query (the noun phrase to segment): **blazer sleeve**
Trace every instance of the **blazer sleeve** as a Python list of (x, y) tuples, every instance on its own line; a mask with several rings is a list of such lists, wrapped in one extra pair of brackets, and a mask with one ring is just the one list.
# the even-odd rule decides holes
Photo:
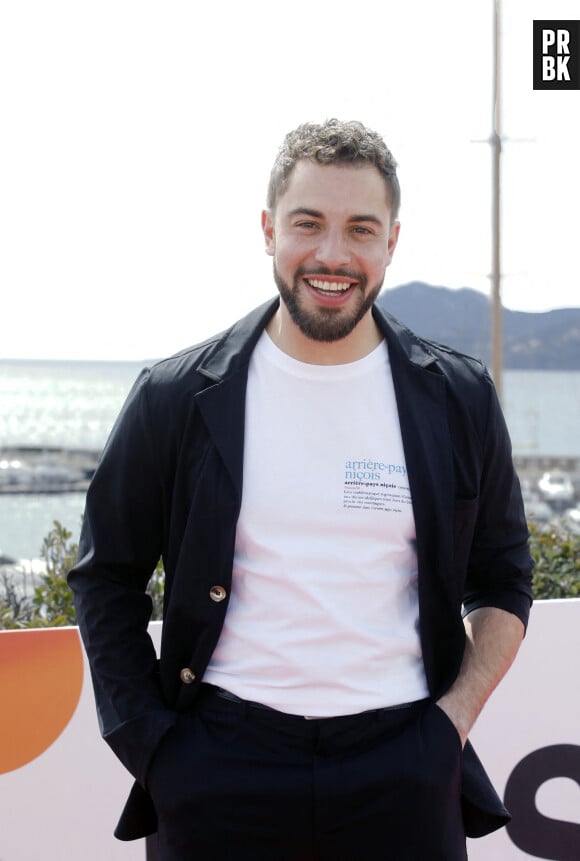
[(128, 770), (143, 786), (149, 763), (161, 738), (175, 722), (176, 714), (165, 705), (160, 685), (155, 649), (147, 631), (152, 609), (151, 601), (145, 590), (163, 550), (163, 490), (159, 475), (148, 405), (148, 372), (144, 371), (134, 385), (111, 433), (88, 491), (79, 547), (79, 558), (68, 579), (74, 595), (78, 624), (89, 660), (101, 733)]
[(532, 599), (532, 579), (533, 563), (529, 550), (529, 535), (519, 481), (513, 464), (511, 444), (506, 424), (493, 383), (486, 371), (484, 382), (488, 397), (487, 420), (483, 436), (483, 453), (476, 521), (468, 560), (464, 604), (466, 614), (482, 606), (498, 607), (514, 614), (527, 626)]

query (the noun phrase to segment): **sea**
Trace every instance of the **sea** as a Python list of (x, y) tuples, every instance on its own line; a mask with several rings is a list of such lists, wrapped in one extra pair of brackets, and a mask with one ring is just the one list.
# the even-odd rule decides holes
[[(15, 447), (58, 448), (100, 451), (133, 382), (147, 362), (121, 362), (0, 360), (0, 461), (3, 451)], [(502, 401), (515, 455), (537, 457), (580, 458), (580, 371), (506, 370), (502, 376)], [(78, 539), (84, 504), (84, 493), (0, 494), (0, 553), (16, 559), (33, 559), (39, 557), (44, 537), (49, 533), (55, 519), (59, 521)]]

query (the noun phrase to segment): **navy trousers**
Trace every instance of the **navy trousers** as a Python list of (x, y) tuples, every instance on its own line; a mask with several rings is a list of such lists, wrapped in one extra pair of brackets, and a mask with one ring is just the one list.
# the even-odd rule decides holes
[(454, 726), (440, 708), (429, 701), (350, 716), (311, 720), (224, 697), (220, 690), (205, 684), (192, 713), (183, 716), (162, 742), (149, 771), (148, 784), (159, 818), (157, 854), (160, 861), (417, 861), (465, 861), (467, 854), (460, 805), (461, 743)]

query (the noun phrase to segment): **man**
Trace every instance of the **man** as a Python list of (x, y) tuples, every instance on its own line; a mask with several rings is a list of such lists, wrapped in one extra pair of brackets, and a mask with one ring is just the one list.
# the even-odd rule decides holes
[[(479, 362), (418, 338), (374, 304), (398, 242), (399, 189), (394, 159), (380, 137), (360, 123), (305, 124), (288, 135), (273, 167), (262, 225), (280, 299), (266, 304), (222, 334), (153, 367), (138, 379), (111, 435), (89, 491), (78, 564), (69, 577), (91, 666), (102, 733), (136, 781), (116, 834), (125, 840), (157, 831), (162, 861), (210, 859), (362, 861), (466, 858), (465, 835), (483, 835), (509, 819), (466, 738), (483, 705), (512, 662), (525, 630), (531, 599), (527, 530), (505, 424), (490, 379)], [(164, 622), (159, 666), (147, 632), (150, 604), (144, 589), (161, 555), (166, 573)]]

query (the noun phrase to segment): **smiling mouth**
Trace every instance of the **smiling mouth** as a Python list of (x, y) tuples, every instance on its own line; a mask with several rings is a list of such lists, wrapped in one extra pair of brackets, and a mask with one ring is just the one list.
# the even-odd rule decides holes
[(306, 283), (312, 288), (323, 294), (330, 295), (336, 295), (343, 294), (355, 286), (357, 282), (353, 281), (333, 281), (323, 280), (316, 278), (305, 278)]

